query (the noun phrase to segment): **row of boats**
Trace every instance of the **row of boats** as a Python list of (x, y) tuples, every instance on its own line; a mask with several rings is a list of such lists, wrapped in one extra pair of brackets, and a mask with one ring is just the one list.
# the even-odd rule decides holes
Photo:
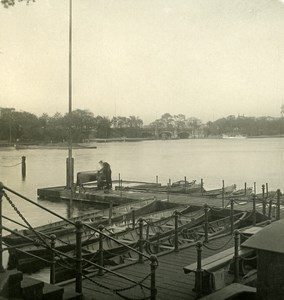
[[(204, 238), (205, 232), (204, 220), (208, 216), (208, 238), (221, 234), (229, 233), (231, 224), (230, 211), (226, 209), (209, 209), (205, 212), (203, 207), (191, 205), (179, 205), (163, 200), (154, 199), (140, 201), (103, 210), (90, 212), (80, 217), (71, 218), (68, 222), (63, 220), (34, 228), (28, 228), (13, 231), (5, 227), (4, 228), (11, 233), (3, 237), (3, 241), (9, 249), (9, 257), (8, 268), (16, 268), (25, 272), (33, 272), (49, 264), (43, 259), (50, 260), (50, 249), (46, 245), (50, 245), (50, 235), (55, 233), (56, 237), (55, 249), (65, 254), (57, 256), (57, 281), (61, 281), (73, 276), (74, 272), (70, 266), (75, 266), (76, 245), (76, 235), (73, 223), (79, 220), (88, 225), (84, 227), (82, 235), (82, 257), (93, 262), (98, 262), (100, 256), (99, 249), (99, 239), (98, 226), (103, 225), (103, 231), (104, 235), (103, 244), (105, 264), (111, 265), (121, 263), (127, 260), (136, 258), (136, 253), (129, 249), (138, 247), (138, 242), (141, 238), (137, 218), (143, 218), (142, 232), (143, 236), (143, 252), (151, 254), (174, 248), (175, 242), (175, 215), (179, 214), (177, 228), (179, 244), (192, 243)], [(235, 229), (252, 225), (253, 217), (251, 212), (234, 211), (233, 221)], [(262, 222), (268, 218), (257, 213), (256, 222)], [(87, 265), (93, 271), (93, 266)], [(67, 269), (62, 267), (68, 265)], [(3, 217), (11, 221), (8, 217)]]

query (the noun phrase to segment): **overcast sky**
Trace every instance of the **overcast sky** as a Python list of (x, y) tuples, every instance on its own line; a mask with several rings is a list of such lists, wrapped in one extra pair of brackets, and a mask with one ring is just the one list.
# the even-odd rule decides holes
[[(280, 116), (280, 108), (284, 100), (284, 3), (278, 0), (97, 0), (73, 0), (73, 109), (88, 109), (96, 115), (113, 116), (138, 116), (148, 123), (160, 117), (163, 113), (184, 114), (188, 117), (196, 117), (205, 122), (229, 115), (259, 116), (268, 115), (276, 117)], [(68, 34), (69, 0), (38, 0), (28, 6), (22, 3), (8, 9), (0, 8), (0, 107), (10, 107), (34, 113), (39, 116), (45, 112), (52, 116), (56, 111), (65, 114), (68, 110)]]

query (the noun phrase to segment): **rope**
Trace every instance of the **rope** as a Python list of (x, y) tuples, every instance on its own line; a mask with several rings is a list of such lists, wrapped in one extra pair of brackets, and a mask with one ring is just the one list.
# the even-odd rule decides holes
[(242, 203), (238, 202), (235, 200), (233, 200), (234, 203), (241, 206), (249, 204), (247, 203), (249, 202)]
[(12, 165), (2, 165), (0, 164), (1, 167), (14, 167), (22, 164), (22, 162)]
[(203, 246), (208, 249), (213, 251), (217, 251), (222, 249), (229, 244), (229, 243), (233, 238), (233, 236), (231, 236), (229, 240), (225, 242), (225, 244), (220, 247), (216, 248), (212, 248), (210, 247), (205, 243), (203, 243)]

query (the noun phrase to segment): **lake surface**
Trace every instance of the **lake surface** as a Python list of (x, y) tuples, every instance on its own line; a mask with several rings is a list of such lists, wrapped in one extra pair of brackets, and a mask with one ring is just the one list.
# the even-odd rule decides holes
[[(236, 184), (238, 188), (243, 188), (245, 182), (252, 187), (255, 181), (257, 185), (257, 192), (261, 192), (261, 184), (269, 183), (269, 190), (284, 189), (283, 177), (284, 173), (283, 165), (284, 161), (284, 139), (280, 138), (262, 139), (199, 139), (129, 142), (97, 143), (97, 149), (74, 149), (73, 154), (75, 165), (75, 174), (80, 171), (95, 170), (99, 168), (98, 161), (103, 160), (108, 161), (112, 168), (113, 179), (118, 179), (119, 173), (122, 179), (142, 181), (155, 182), (157, 175), (161, 184), (166, 184), (171, 178), (171, 181), (183, 180), (185, 176), (189, 181), (194, 179), (198, 181), (203, 177), (205, 189), (221, 188), (223, 179), (226, 185)], [(6, 186), (27, 197), (32, 199), (66, 217), (68, 209), (67, 201), (49, 201), (37, 200), (37, 188), (65, 185), (67, 150), (56, 149), (20, 150), (2, 150), (0, 152), (0, 179)], [(52, 216), (9, 194), (16, 205), (34, 226), (55, 220)], [(24, 182), (21, 177), (21, 165), (14, 166), (21, 162), (21, 156), (26, 156), (27, 168), (27, 175)], [(74, 205), (74, 215), (90, 208), (87, 204), (78, 204)], [(4, 214), (10, 216), (15, 215), (10, 205), (4, 200)]]

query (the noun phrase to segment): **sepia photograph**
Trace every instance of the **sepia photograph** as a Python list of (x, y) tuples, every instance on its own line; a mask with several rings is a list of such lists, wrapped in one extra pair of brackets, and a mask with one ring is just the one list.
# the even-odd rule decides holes
[(239, 300), (284, 300), (284, 292), (284, 158), (284, 0), (26, 0), (0, 0), (0, 299), (22, 300), (107, 300), (111, 299), (138, 300)]

